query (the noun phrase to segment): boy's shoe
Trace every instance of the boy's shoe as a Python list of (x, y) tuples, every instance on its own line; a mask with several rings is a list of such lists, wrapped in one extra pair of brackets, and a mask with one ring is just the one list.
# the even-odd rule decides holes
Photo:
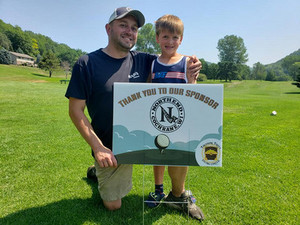
[(96, 170), (95, 166), (93, 165), (89, 167), (88, 166), (87, 173), (87, 178), (91, 179), (95, 181), (97, 181)]
[(150, 192), (148, 198), (145, 202), (148, 207), (152, 208), (157, 207), (164, 198), (165, 198), (165, 194), (164, 193), (160, 194), (156, 194), (155, 192)]
[(191, 191), (185, 191), (180, 197), (176, 197), (172, 194), (171, 190), (169, 194), (166, 198), (165, 201), (169, 207), (177, 209), (182, 211), (186, 213), (193, 218), (197, 219), (201, 221), (204, 220), (204, 215), (200, 208), (195, 204), (196, 200)]

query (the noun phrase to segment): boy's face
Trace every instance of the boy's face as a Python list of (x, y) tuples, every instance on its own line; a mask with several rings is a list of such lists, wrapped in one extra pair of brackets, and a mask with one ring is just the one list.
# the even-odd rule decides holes
[(173, 33), (167, 30), (162, 30), (159, 35), (156, 35), (156, 40), (158, 44), (159, 44), (162, 51), (162, 54), (166, 54), (171, 55), (177, 52), (177, 50), (182, 41), (182, 35), (175, 33)]

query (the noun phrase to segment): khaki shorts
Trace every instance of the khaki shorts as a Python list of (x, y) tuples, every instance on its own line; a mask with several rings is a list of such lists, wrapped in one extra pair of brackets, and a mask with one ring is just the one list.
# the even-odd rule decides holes
[(107, 201), (114, 201), (122, 198), (127, 195), (130, 191), (132, 187), (132, 165), (128, 164), (121, 164), (116, 168), (111, 167), (101, 168), (97, 162), (95, 160), (96, 174), (98, 181), (98, 189), (102, 200)]

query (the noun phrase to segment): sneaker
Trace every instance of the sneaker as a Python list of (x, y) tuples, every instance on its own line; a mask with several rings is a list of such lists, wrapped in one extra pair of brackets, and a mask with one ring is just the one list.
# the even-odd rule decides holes
[(164, 198), (165, 198), (165, 194), (164, 193), (160, 194), (156, 194), (155, 192), (150, 192), (148, 198), (145, 202), (148, 207), (152, 208), (157, 207)]
[(96, 173), (96, 169), (94, 165), (93, 165), (89, 167), (88, 166), (87, 173), (87, 178), (97, 181)]
[(195, 204), (196, 200), (191, 191), (186, 191), (179, 197), (175, 197), (171, 191), (167, 197), (166, 196), (165, 202), (169, 207), (177, 209), (182, 211), (186, 213), (193, 218), (194, 218), (201, 221), (204, 220), (204, 215), (200, 208)]

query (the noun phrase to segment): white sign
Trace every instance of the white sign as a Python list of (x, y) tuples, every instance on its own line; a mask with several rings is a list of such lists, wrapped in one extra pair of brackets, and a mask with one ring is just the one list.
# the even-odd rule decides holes
[(222, 135), (223, 95), (223, 84), (165, 84), (161, 83), (157, 84), (151, 83), (114, 83), (114, 90), (113, 140), (113, 152), (119, 164), (138, 164), (192, 166), (222, 166)]

